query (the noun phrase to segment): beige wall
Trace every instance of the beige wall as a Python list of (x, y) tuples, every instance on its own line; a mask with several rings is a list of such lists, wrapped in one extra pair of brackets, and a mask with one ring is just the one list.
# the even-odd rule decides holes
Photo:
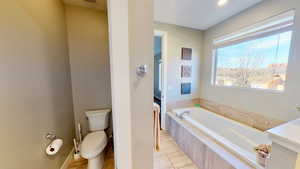
[[(32, 0), (11, 0), (7, 1), (2, 1), (0, 8), (0, 79), (0, 110), (1, 114), (0, 123), (0, 131), (1, 135), (0, 146), (1, 151), (0, 158), (0, 169), (58, 169), (71, 149), (74, 132), (74, 120), (72, 106), (72, 102), (67, 45), (66, 30), (64, 18), (64, 9), (60, 0), (44, 0), (40, 1)], [(50, 131), (55, 132), (57, 136), (64, 139), (64, 146), (57, 156), (49, 157), (45, 155), (44, 150), (48, 143), (43, 136)]]
[[(108, 4), (110, 45), (110, 57), (112, 85), (112, 93), (114, 121), (114, 137), (117, 144), (115, 144), (116, 158), (117, 169), (153, 169), (153, 114), (152, 110), (153, 102), (153, 68), (154, 64), (153, 49), (153, 0), (110, 0)], [(136, 67), (145, 63), (148, 67), (148, 73), (142, 78), (136, 76)]]
[[(282, 120), (289, 120), (294, 119), (300, 116), (299, 112), (297, 112), (295, 107), (300, 105), (299, 99), (300, 95), (299, 89), (300, 83), (300, 75), (299, 77), (300, 68), (298, 64), (300, 63), (300, 59), (299, 55), (300, 51), (299, 45), (300, 45), (300, 0), (268, 0), (261, 3), (220, 24), (213, 27), (206, 31), (205, 30), (204, 49), (204, 56), (202, 60), (202, 64), (201, 75), (202, 79), (200, 84), (201, 92), (200, 96), (203, 98), (214, 101), (237, 108), (259, 113), (266, 116)], [(222, 35), (234, 32), (246, 26), (256, 23), (269, 17), (293, 8), (296, 8), (296, 14), (294, 31), (287, 75), (288, 79), (287, 78), (286, 90), (282, 93), (274, 93), (266, 91), (242, 89), (217, 87), (213, 87), (211, 84), (212, 56), (212, 39)]]
[[(159, 23), (156, 22), (153, 29), (163, 31), (167, 33), (167, 83), (168, 87), (167, 92), (167, 99), (166, 97), (167, 102), (171, 102), (176, 101), (197, 98), (199, 98), (200, 92), (199, 93), (200, 85), (200, 60), (202, 53), (202, 44), (203, 32), (199, 30), (187, 28), (179, 26), (167, 24)], [(189, 79), (181, 79), (181, 65), (185, 65), (191, 63), (192, 67), (192, 77)], [(186, 61), (181, 60), (181, 48), (184, 47), (193, 48), (192, 62)], [(189, 82), (190, 80), (192, 83), (192, 95), (181, 95), (181, 82)]]
[(86, 134), (88, 129), (88, 125), (86, 117), (84, 113), (85, 110), (90, 109), (110, 108), (111, 106), (110, 70), (109, 63), (108, 34), (107, 14), (98, 10), (87, 8), (67, 5), (66, 10), (69, 50), (71, 70), (73, 97), (75, 119), (76, 125), (79, 121), (82, 125), (83, 133)]
[[(153, 169), (153, 147), (154, 143), (153, 126), (153, 109), (154, 83), (154, 73), (153, 69), (154, 67), (153, 34), (153, 0), (128, 0), (129, 4), (129, 45), (130, 67), (130, 93), (131, 115), (132, 144), (133, 160), (132, 158), (133, 164), (132, 169)], [(146, 76), (142, 78), (138, 77), (136, 73), (137, 66), (147, 64), (149, 70)]]

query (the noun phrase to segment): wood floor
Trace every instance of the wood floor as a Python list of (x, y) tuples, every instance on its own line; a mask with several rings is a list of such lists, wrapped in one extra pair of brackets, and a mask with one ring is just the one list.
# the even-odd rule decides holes
[[(112, 148), (110, 148), (106, 151), (105, 156), (104, 169), (114, 169), (114, 156)], [(73, 160), (68, 167), (68, 169), (87, 169), (87, 165), (88, 161), (82, 158), (78, 160)]]
[[(163, 131), (161, 133), (161, 148), (159, 152), (155, 152), (154, 155), (154, 169), (198, 169), (195, 165), (180, 149), (175, 142), (170, 136), (167, 132)], [(110, 150), (108, 150), (106, 154), (105, 159), (104, 169), (114, 169), (114, 161), (113, 152), (110, 148)], [(81, 159), (76, 161), (72, 161), (68, 168), (69, 169), (86, 169), (87, 167), (87, 160), (83, 159)]]

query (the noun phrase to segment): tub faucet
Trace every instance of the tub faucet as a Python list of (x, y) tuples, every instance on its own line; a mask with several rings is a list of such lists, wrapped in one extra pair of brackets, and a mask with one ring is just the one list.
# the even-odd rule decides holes
[(177, 116), (181, 119), (183, 119), (183, 117), (185, 114), (189, 114), (191, 112), (189, 111), (185, 111)]

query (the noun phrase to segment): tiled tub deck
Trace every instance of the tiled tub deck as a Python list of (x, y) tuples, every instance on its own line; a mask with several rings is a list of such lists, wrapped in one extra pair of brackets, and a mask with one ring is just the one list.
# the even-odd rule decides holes
[(253, 169), (256, 167), (253, 167), (241, 160), (236, 156), (231, 153), (223, 147), (217, 143), (208, 136), (201, 132), (200, 130), (188, 123), (178, 119), (175, 115), (168, 113), (166, 116), (166, 126), (167, 130), (171, 136), (176, 142), (182, 150), (182, 151), (186, 153), (192, 161), (196, 164), (198, 168), (203, 169)]

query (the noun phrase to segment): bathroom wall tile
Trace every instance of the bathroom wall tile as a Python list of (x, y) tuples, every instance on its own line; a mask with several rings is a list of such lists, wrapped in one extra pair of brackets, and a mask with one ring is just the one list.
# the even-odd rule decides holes
[(283, 121), (266, 117), (257, 113), (250, 112), (242, 110), (237, 109), (230, 106), (228, 106), (211, 101), (205, 99), (197, 98), (196, 99), (192, 99), (173, 102), (171, 102), (167, 103), (167, 111), (172, 111), (172, 109), (190, 107), (194, 107), (196, 103), (197, 104), (200, 104), (202, 108), (204, 108), (210, 111), (218, 114), (230, 119), (237, 121), (241, 123), (263, 131), (265, 131), (269, 129), (279, 125), (285, 123), (285, 121)]
[(167, 111), (171, 111), (173, 109), (180, 108), (189, 107), (193, 107), (194, 105), (199, 103), (200, 101), (200, 99), (196, 98), (197, 99), (180, 100), (182, 101), (168, 102), (167, 105)]
[(239, 122), (247, 125), (260, 130), (263, 131), (267, 130), (274, 127), (284, 123), (284, 121), (279, 120), (266, 117), (257, 113), (250, 112), (242, 110), (237, 109), (232, 107), (221, 104), (211, 101), (203, 99), (199, 99), (199, 103), (201, 107), (206, 109), (223, 116)]

